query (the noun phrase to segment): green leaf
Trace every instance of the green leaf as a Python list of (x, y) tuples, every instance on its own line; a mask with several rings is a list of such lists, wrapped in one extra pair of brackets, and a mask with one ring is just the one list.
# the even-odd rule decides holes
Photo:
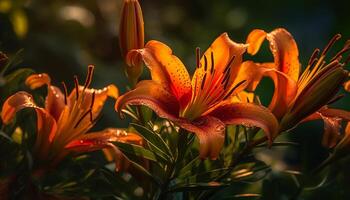
[(169, 147), (165, 142), (160, 136), (160, 135), (149, 129), (141, 125), (135, 123), (131, 123), (131, 124), (140, 135), (142, 137), (153, 147), (157, 154), (157, 155), (160, 154), (164, 157), (166, 157), (168, 161), (172, 162), (174, 160), (173, 156)]
[(205, 183), (197, 182), (199, 183), (184, 183), (175, 185), (171, 187), (168, 191), (169, 192), (173, 192), (190, 191), (200, 191), (212, 189), (220, 189), (229, 186), (228, 184), (221, 183), (217, 182), (213, 182)]
[(198, 165), (202, 162), (201, 158), (200, 160), (198, 155), (197, 157), (196, 157), (185, 165), (178, 173), (179, 174), (178, 177), (179, 178), (185, 177), (189, 175), (190, 174), (191, 174), (193, 168), (200, 166)]
[(144, 148), (142, 146), (131, 144), (119, 142), (113, 142), (122, 152), (128, 155), (132, 155), (144, 158), (155, 162), (159, 162), (159, 158), (163, 159), (161, 160), (163, 161), (167, 161), (166, 158), (161, 157), (157, 157), (157, 155), (151, 151)]

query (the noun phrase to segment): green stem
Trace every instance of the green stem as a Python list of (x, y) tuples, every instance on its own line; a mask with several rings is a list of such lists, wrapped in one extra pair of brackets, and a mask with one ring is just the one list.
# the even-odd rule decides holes
[[(232, 172), (245, 156), (249, 153), (250, 153), (253, 148), (258, 145), (267, 141), (267, 137), (264, 137), (257, 140), (253, 141), (252, 141), (247, 145), (245, 147), (234, 159), (229, 166), (227, 171), (214, 180), (219, 182), (225, 179), (229, 176), (230, 176)], [(204, 192), (200, 195), (198, 199), (204, 199), (202, 200), (209, 199), (210, 196), (214, 195), (216, 191), (212, 190), (210, 191)]]
[(176, 167), (183, 159), (190, 145), (188, 145), (189, 140), (191, 139), (188, 135), (187, 131), (181, 128), (178, 132), (179, 135), (178, 139), (177, 148), (178, 149), (177, 152), (178, 152), (174, 162), (169, 165), (169, 168), (166, 175), (165, 181), (161, 189), (161, 194), (159, 197), (159, 199), (167, 199), (168, 191), (168, 187), (170, 183), (173, 179), (176, 171)]

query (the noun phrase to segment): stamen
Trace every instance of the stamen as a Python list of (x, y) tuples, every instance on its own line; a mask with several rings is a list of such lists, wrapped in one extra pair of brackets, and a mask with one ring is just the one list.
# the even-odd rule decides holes
[(196, 67), (199, 68), (201, 67), (200, 58), (200, 49), (198, 46), (196, 49)]
[(230, 75), (229, 73), (225, 73), (224, 78), (221, 82), (221, 84), (223, 84), (229, 79)]
[(226, 76), (228, 77), (225, 82), (224, 86), (224, 90), (226, 90), (227, 87), (229, 82), (230, 82), (229, 79), (230, 76)]
[(212, 51), (211, 54), (211, 71), (210, 69), (211, 73), (212, 74), (213, 74), (214, 66), (214, 56)]
[(322, 50), (321, 56), (325, 55), (329, 50), (335, 43), (335, 42), (341, 38), (341, 34), (336, 34), (330, 41), (326, 46), (323, 51)]
[(76, 94), (76, 100), (78, 100), (79, 96), (79, 81), (76, 75), (74, 75), (74, 79)]
[(201, 88), (203, 91), (204, 84), (206, 80), (207, 73), (206, 72), (202, 80), (201, 84)]
[(207, 71), (207, 61), (208, 63), (206, 55), (204, 55), (204, 63), (205, 61), (204, 67), (204, 71)]
[(315, 49), (310, 58), (308, 62), (308, 65), (310, 65), (315, 61), (313, 60), (318, 59), (315, 57), (317, 57), (320, 51), (320, 49), (316, 48), (318, 49)]
[(234, 54), (226, 66), (224, 72), (222, 73), (226, 73), (231, 67), (231, 63), (232, 64), (236, 56)]
[(89, 114), (91, 115), (92, 112), (91, 109), (89, 110), (85, 113), (84, 113), (80, 119), (78, 121), (74, 127), (75, 128), (77, 128), (84, 118)]
[(345, 47), (335, 55), (331, 60), (331, 62), (337, 59), (338, 61), (339, 59), (337, 58), (342, 57), (340, 56), (350, 50), (350, 47)]
[(67, 89), (65, 82), (62, 81), (61, 83), (62, 83), (64, 91), (64, 100), (66, 106), (67, 104), (67, 98), (68, 94)]
[(95, 92), (93, 92), (91, 102), (90, 109), (92, 109), (94, 104), (95, 98)]
[(93, 65), (89, 65), (88, 68), (88, 72), (85, 82), (84, 86), (84, 90), (91, 84), (92, 78), (94, 67)]
[(310, 66), (311, 66), (315, 65), (318, 61), (320, 59), (316, 58), (310, 63), (309, 67)]
[(224, 100), (225, 100), (232, 95), (233, 92), (240, 86), (247, 81), (245, 80), (243, 80), (240, 82), (232, 88), (231, 89), (228, 93), (229, 94), (225, 95)]

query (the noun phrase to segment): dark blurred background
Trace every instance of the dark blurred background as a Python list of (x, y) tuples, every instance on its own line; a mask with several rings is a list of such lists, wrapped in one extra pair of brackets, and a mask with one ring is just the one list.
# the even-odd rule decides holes
[[(73, 81), (73, 75), (78, 75), (83, 82), (88, 64), (94, 64), (96, 68), (92, 85), (97, 88), (112, 83), (116, 84), (122, 92), (126, 91), (127, 81), (123, 72), (124, 63), (119, 51), (118, 36), (118, 25), (122, 0), (0, 0), (0, 50), (12, 55), (20, 49), (24, 49), (22, 56), (23, 61), (18, 67), (32, 67), (35, 71), (49, 73), (56, 84), (65, 81), (72, 89)], [(301, 62), (304, 68), (314, 48), (322, 48), (334, 34), (339, 33), (343, 35), (342, 43), (350, 36), (350, 1), (333, 1), (297, 0), (290, 1), (272, 0), (247, 1), (229, 0), (140, 0), (144, 13), (146, 41), (154, 39), (167, 43), (192, 72), (195, 65), (195, 56), (194, 51), (197, 46), (206, 49), (217, 36), (223, 32), (228, 32), (232, 40), (239, 42), (245, 42), (246, 37), (251, 30), (259, 28), (269, 31), (279, 27), (283, 27), (290, 31), (298, 43)], [(319, 122), (312, 122), (301, 126), (289, 134), (289, 139), (300, 143), (300, 147), (288, 150), (281, 156), (281, 160), (296, 169), (307, 172), (324, 159), (327, 155), (327, 150), (321, 146), (321, 140), (323, 125)], [(349, 188), (350, 180), (347, 168), (348, 163), (339, 166), (338, 170), (342, 171), (332, 185), (309, 197), (316, 199), (329, 199), (343, 196)], [(108, 126), (125, 127), (127, 122), (122, 122), (114, 111), (113, 106), (114, 102), (110, 101), (105, 109), (104, 116), (98, 124), (97, 129)], [(273, 91), (273, 87), (270, 80), (264, 80), (258, 91), (264, 103), (267, 103)], [(272, 60), (272, 56), (268, 50), (268, 46), (265, 42), (263, 49), (254, 60), (261, 61)], [(349, 108), (350, 97), (346, 97), (333, 105), (336, 107)], [(271, 182), (279, 179), (274, 176), (270, 176)], [(147, 78), (146, 72), (142, 78)]]

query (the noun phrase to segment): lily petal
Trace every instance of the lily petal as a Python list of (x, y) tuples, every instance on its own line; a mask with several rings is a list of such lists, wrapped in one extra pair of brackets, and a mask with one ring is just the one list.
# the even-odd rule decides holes
[(278, 71), (274, 69), (266, 69), (265, 74), (271, 78), (274, 82), (274, 93), (271, 101), (269, 105), (269, 108), (279, 120), (288, 110), (289, 105), (291, 105), (297, 94), (297, 82), (296, 82), (288, 76), (285, 74)]
[(134, 133), (129, 133), (126, 131), (121, 129), (109, 128), (108, 128), (102, 131), (94, 132), (93, 132), (82, 135), (69, 143), (65, 146), (65, 148), (75, 152), (79, 152), (79, 153), (99, 150), (103, 148), (110, 147), (106, 144), (113, 142), (117, 142), (115, 141), (129, 143), (140, 145), (142, 144), (142, 138), (136, 134)]
[[(227, 73), (230, 75), (229, 78), (228, 88), (230, 88), (234, 82), (242, 62), (242, 56), (247, 49), (248, 45), (239, 43), (236, 43), (230, 39), (227, 33), (223, 33), (218, 37), (215, 40), (211, 45), (206, 51), (202, 57), (200, 63), (201, 63), (199, 68), (197, 68), (192, 79), (192, 87), (195, 91), (199, 91), (202, 82), (205, 81), (204, 86), (204, 91), (211, 91), (206, 87), (213, 87), (221, 83), (220, 79), (224, 79), (224, 74)], [(217, 87), (216, 90), (225, 90), (225, 88), (221, 87)], [(206, 75), (206, 80), (203, 80)], [(224, 73), (225, 69), (227, 72)]]
[(31, 95), (26, 92), (20, 91), (9, 97), (5, 102), (2, 109), (1, 115), (2, 121), (3, 119), (4, 124), (8, 124), (12, 121), (15, 116), (16, 112), (26, 108), (34, 108), (36, 112), (37, 116), (37, 134), (35, 146), (34, 151), (38, 152), (38, 158), (44, 158), (49, 153), (48, 149), (51, 142), (49, 138), (55, 136), (57, 129), (57, 125), (55, 119), (44, 109), (39, 107), (34, 103), (32, 95)]
[(152, 78), (152, 80), (162, 85), (166, 88), (170, 88), (170, 92), (178, 99), (182, 108), (186, 106), (190, 99), (192, 90), (191, 86), (190, 77), (184, 65), (179, 58), (172, 54), (172, 50), (166, 45), (158, 41), (152, 40), (147, 43), (143, 49), (133, 50), (128, 53), (127, 57), (127, 61), (130, 65), (133, 62), (138, 60), (140, 55), (147, 66), (150, 70)]
[(249, 54), (254, 55), (259, 51), (261, 45), (265, 39), (267, 34), (264, 30), (258, 29), (254, 29), (256, 30), (251, 31), (248, 36), (247, 39), (246, 43), (249, 44), (247, 51)]
[(249, 85), (249, 89), (254, 91), (261, 80), (262, 76), (270, 77), (273, 81), (275, 87), (273, 96), (271, 101), (269, 105), (269, 108), (275, 115), (278, 118), (282, 117), (287, 111), (289, 106), (294, 99), (297, 93), (297, 82), (296, 82), (285, 74), (271, 67), (271, 63), (258, 64), (251, 61), (247, 61), (242, 64), (237, 77), (238, 80), (246, 80)]
[(328, 115), (327, 114), (327, 110), (329, 110), (329, 108), (323, 108), (321, 110), (310, 115), (300, 122), (302, 123), (310, 121), (322, 119), (324, 123), (324, 131), (322, 141), (322, 145), (328, 148), (331, 148), (335, 146), (339, 140), (340, 139), (340, 135), (341, 123), (344, 118), (340, 117), (342, 116), (349, 117), (350, 113), (346, 111), (335, 109), (331, 109)]
[[(102, 109), (104, 104), (107, 99), (107, 97), (112, 97), (113, 99), (117, 99), (119, 95), (119, 91), (117, 87), (115, 85), (111, 84), (101, 89), (84, 88), (83, 86), (79, 86), (79, 95), (84, 95), (84, 97), (83, 101), (80, 106), (80, 108), (86, 111), (88, 111), (91, 107), (92, 109), (93, 117), (96, 118), (98, 116)], [(74, 89), (70, 94), (68, 99), (68, 103), (71, 108), (76, 100), (76, 92)], [(92, 104), (92, 100), (93, 102), (94, 100), (93, 105)]]
[(112, 157), (114, 157), (116, 165), (116, 170), (118, 171), (122, 169), (125, 169), (128, 164), (127, 159), (119, 149), (112, 144), (112, 142), (117, 142), (115, 141), (129, 143), (140, 145), (142, 145), (142, 138), (134, 133), (129, 133), (124, 130), (111, 128), (109, 128), (102, 131), (91, 133), (87, 133), (72, 141), (65, 146), (66, 149), (72, 152), (81, 153), (94, 151), (103, 149), (108, 150), (109, 154), (111, 149), (113, 153)]
[(51, 81), (50, 76), (45, 73), (41, 73), (43, 74), (34, 74), (29, 76), (26, 80), (25, 84), (31, 88), (31, 89), (35, 89), (43, 86), (46, 85), (48, 90), (47, 96), (45, 102), (45, 109), (57, 120), (59, 119), (60, 115), (63, 110), (65, 106), (65, 97), (64, 95), (58, 87), (54, 86), (51, 85)]
[(299, 54), (297, 45), (292, 35), (286, 30), (282, 28), (279, 28), (267, 34), (266, 38), (270, 43), (270, 47), (272, 54), (273, 52), (274, 60), (277, 70), (278, 70), (286, 74), (295, 81), (297, 81), (299, 77), (300, 71), (300, 63), (298, 58)]
[(339, 118), (331, 118), (322, 116), (322, 118), (324, 122), (324, 131), (322, 141), (322, 145), (326, 147), (331, 148), (335, 146), (339, 140), (340, 138), (341, 121), (343, 121)]
[(138, 83), (135, 89), (130, 91), (119, 97), (115, 105), (115, 110), (121, 114), (121, 110), (127, 105), (144, 105), (152, 109), (159, 117), (166, 118), (172, 120), (176, 119), (179, 114), (179, 104), (175, 96), (174, 96), (160, 84), (152, 80), (145, 80)]
[(226, 124), (230, 124), (250, 126), (254, 126), (259, 127), (263, 129), (268, 139), (270, 144), (271, 144), (273, 140), (278, 134), (279, 130), (278, 122), (274, 115), (272, 114), (270, 110), (262, 106), (249, 103), (237, 103), (225, 102), (218, 106), (213, 110), (206, 115), (212, 116), (219, 119)]
[(9, 97), (4, 103), (2, 108), (1, 117), (4, 124), (8, 124), (12, 121), (15, 116), (16, 113), (21, 110), (25, 108), (38, 108), (34, 102), (33, 99), (32, 95), (28, 94), (27, 92), (21, 91), (20, 91)]
[(43, 86), (46, 85), (50, 85), (51, 83), (51, 79), (48, 74), (44, 73), (40, 73), (42, 74), (35, 74), (31, 75), (26, 79), (25, 84), (33, 90)]
[(184, 119), (179, 119), (174, 122), (181, 127), (191, 132), (193, 132), (198, 136), (200, 145), (200, 157), (203, 159), (209, 157), (212, 159), (216, 159), (220, 152), (224, 142), (225, 134), (225, 124), (218, 119), (214, 117), (210, 116), (203, 116), (191, 122)]

